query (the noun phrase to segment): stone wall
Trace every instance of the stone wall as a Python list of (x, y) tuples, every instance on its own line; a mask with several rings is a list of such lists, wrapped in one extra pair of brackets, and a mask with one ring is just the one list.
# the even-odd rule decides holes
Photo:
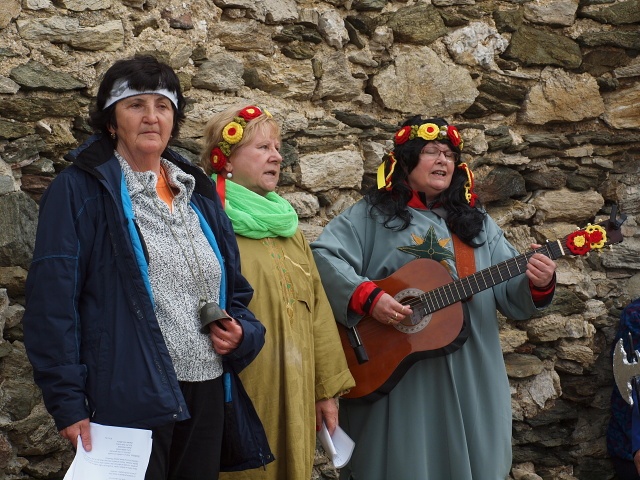
[[(612, 382), (610, 351), (619, 310), (640, 293), (640, 107), (640, 0), (434, 0), (430, 2), (403, 0), (3, 0), (0, 12), (0, 330), (0, 479), (61, 478), (73, 454), (58, 436), (33, 383), (22, 340), (21, 318), (24, 310), (24, 283), (31, 258), (39, 198), (56, 173), (66, 166), (62, 155), (88, 135), (86, 115), (102, 74), (114, 60), (143, 52), (155, 54), (178, 70), (188, 101), (187, 120), (175, 145), (190, 158), (197, 158), (202, 127), (211, 114), (233, 104), (250, 101), (266, 107), (283, 126), (284, 169), (279, 191), (296, 206), (305, 233), (313, 240), (328, 220), (358, 199), (362, 190), (375, 182), (375, 171), (400, 121), (411, 114), (441, 115), (458, 125), (465, 140), (464, 158), (476, 172), (479, 194), (513, 243), (524, 252), (532, 241), (560, 238), (587, 223), (607, 218), (614, 203), (627, 215), (623, 243), (584, 257), (564, 257), (558, 260), (558, 288), (554, 305), (538, 318), (518, 323), (502, 318), (503, 349), (512, 387), (514, 464), (513, 479), (612, 479), (604, 441)], [(319, 453), (314, 478), (335, 478), (335, 473)]]

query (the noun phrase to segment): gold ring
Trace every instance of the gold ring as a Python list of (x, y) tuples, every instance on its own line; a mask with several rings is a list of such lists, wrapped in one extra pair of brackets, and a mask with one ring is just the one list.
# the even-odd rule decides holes
[(387, 322), (389, 324), (393, 324), (394, 322), (394, 321), (390, 316)]
[(398, 313), (396, 312), (394, 312), (394, 319), (397, 319), (398, 315)]

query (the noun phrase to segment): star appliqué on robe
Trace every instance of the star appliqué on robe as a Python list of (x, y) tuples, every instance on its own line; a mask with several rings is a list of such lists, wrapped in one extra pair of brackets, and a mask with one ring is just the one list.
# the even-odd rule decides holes
[(413, 255), (417, 258), (422, 258), (431, 259), (439, 262), (445, 264), (445, 260), (454, 259), (454, 253), (445, 247), (451, 240), (450, 238), (442, 239), (437, 238), (434, 227), (432, 225), (422, 239), (413, 233), (412, 235), (415, 245), (403, 246), (397, 248), (406, 253)]

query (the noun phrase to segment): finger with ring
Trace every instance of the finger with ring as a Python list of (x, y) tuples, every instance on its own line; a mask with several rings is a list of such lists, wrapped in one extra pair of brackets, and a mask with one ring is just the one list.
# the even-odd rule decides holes
[(393, 324), (394, 320), (390, 317), (389, 318), (387, 321), (388, 324)]

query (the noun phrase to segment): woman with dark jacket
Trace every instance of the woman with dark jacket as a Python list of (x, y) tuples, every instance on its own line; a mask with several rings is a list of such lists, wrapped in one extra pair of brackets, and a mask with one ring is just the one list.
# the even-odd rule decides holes
[[(228, 362), (237, 372), (251, 362), (263, 346), (265, 330), (247, 307), (254, 291), (240, 273), (237, 242), (211, 181), (200, 169), (166, 147), (172, 137), (176, 136), (184, 116), (185, 101), (175, 71), (149, 56), (117, 61), (103, 76), (90, 122), (96, 133), (66, 158), (74, 164), (59, 174), (42, 198), (34, 255), (28, 277), (24, 320), (25, 346), (46, 406), (61, 433), (76, 447), (79, 436), (86, 451), (91, 449), (90, 423), (152, 429), (153, 446), (146, 479), (216, 479), (220, 468), (223, 416), (223, 362)], [(217, 305), (229, 317), (210, 323), (206, 316)], [(255, 466), (268, 462), (268, 445), (256, 450)]]
[[(606, 435), (607, 449), (617, 476), (618, 480), (640, 480), (640, 419), (636, 396), (633, 397), (634, 405), (629, 405), (622, 395), (616, 384), (614, 383), (611, 399), (611, 415)], [(617, 331), (613, 344), (614, 348), (621, 339), (625, 350), (628, 354), (638, 350), (640, 343), (640, 296), (627, 305), (621, 313)], [(630, 364), (635, 360), (629, 359)]]

